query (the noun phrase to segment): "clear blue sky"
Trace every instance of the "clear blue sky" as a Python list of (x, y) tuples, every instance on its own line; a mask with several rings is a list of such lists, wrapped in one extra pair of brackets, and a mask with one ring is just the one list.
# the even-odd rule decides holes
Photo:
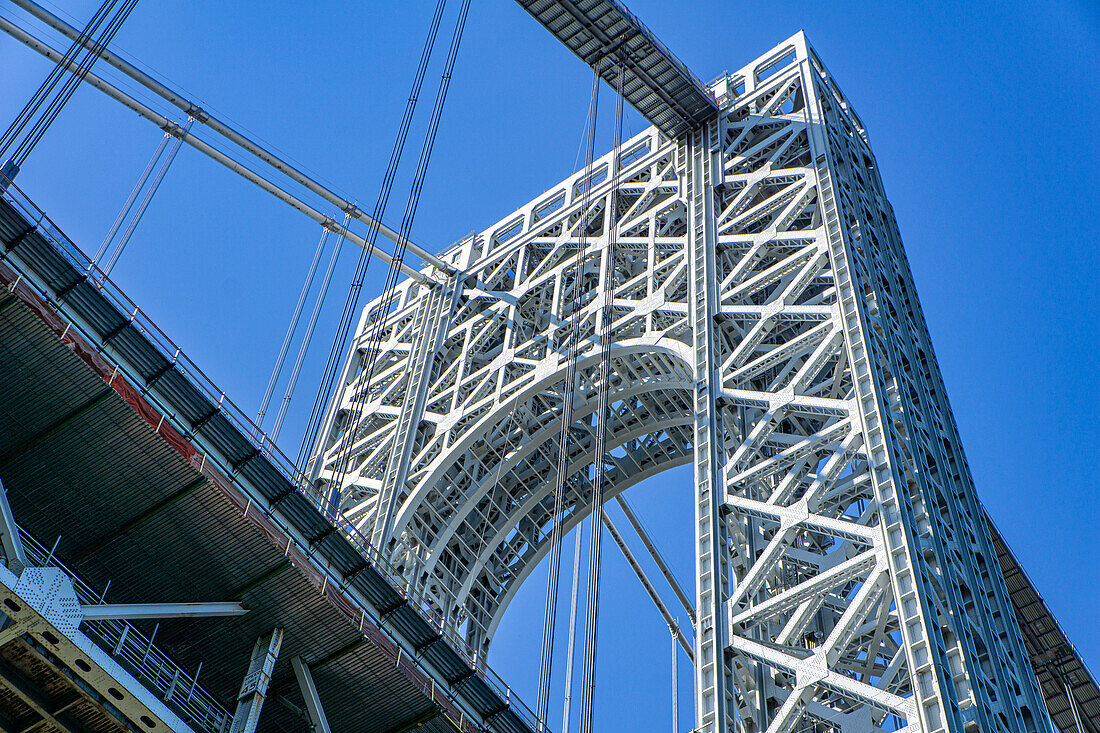
[[(672, 2), (633, 0), (629, 5), (698, 76), (707, 80), (750, 60), (802, 28), (865, 120), (899, 224), (979, 494), (1054, 612), (1094, 670), (1100, 670), (1100, 642), (1094, 626), (1100, 599), (1098, 461), (1097, 232), (1100, 113), (1100, 7), (1089, 0), (960, 3)], [(429, 2), (169, 2), (144, 0), (118, 35), (116, 45), (369, 206), (376, 195), (430, 13)], [(116, 271), (116, 280), (238, 402), (251, 412), (258, 404), (319, 232), (313, 223), (185, 147)], [(475, 0), (413, 236), (435, 250), (491, 223), (569, 174), (575, 165), (588, 92), (588, 71), (510, 0)], [(87, 252), (95, 250), (160, 137), (159, 131), (91, 89), (82, 89), (31, 157), (18, 182)], [(662, 727), (669, 714), (669, 638), (657, 615), (610, 547), (602, 619), (597, 717), (609, 729)], [(636, 488), (631, 494), (685, 583), (692, 575), (690, 474), (677, 470)], [(492, 663), (533, 705), (543, 590), (534, 579), (517, 599), (497, 639)], [(39, 57), (4, 35), (0, 40), (0, 123), (6, 126), (49, 69)], [(283, 442), (291, 454), (321, 365), (313, 358)], [(95, 2), (55, 0), (82, 24)], [(683, 658), (681, 728), (691, 717), (690, 683)], [(337, 314), (330, 308), (319, 331), (320, 345), (330, 340)], [(388, 219), (397, 219), (406, 189), (399, 182)], [(383, 271), (374, 269), (366, 290), (376, 294)], [(349, 282), (346, 266), (333, 285), (339, 294)], [(629, 133), (644, 127), (636, 112), (626, 121)]]

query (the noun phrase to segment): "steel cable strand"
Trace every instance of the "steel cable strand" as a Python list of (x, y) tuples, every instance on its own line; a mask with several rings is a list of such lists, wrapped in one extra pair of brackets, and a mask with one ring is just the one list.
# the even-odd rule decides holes
[(563, 708), (563, 720), (562, 733), (568, 733), (570, 718), (570, 707), (572, 696), (572, 685), (574, 665), (576, 621), (578, 602), (578, 592), (581, 549), (583, 533), (583, 523), (577, 523), (576, 529), (571, 598), (569, 634), (568, 640), (565, 685), (565, 692)]
[[(378, 353), (385, 326), (385, 315), (389, 312), (396, 294), (397, 281), (406, 251), (406, 243), (411, 232), (449, 87), (453, 69), (461, 42), (469, 7), (470, 0), (462, 0), (447, 57), (441, 74), (439, 86), (407, 202), (398, 238), (402, 242), (396, 249), (383, 292), (383, 304), (379, 310), (382, 315), (376, 322), (372, 339), (374, 358), (367, 364), (365, 377), (360, 380), (362, 387), (358, 392), (363, 399), (352, 399), (352, 407), (341, 447), (336, 454), (337, 485), (341, 487), (351, 461), (357, 424), (361, 418), (375, 373)], [(383, 549), (392, 528), (398, 487), (394, 486), (387, 505), (379, 540), (379, 549)], [(362, 278), (353, 287), (355, 293), (352, 308), (356, 306), (361, 290)], [(413, 357), (405, 365), (404, 376), (408, 379), (413, 365)], [(375, 522), (375, 535), (379, 517), (376, 511)], [(431, 359), (430, 351), (424, 358)], [(401, 450), (401, 446), (394, 446), (395, 450)], [(367, 353), (372, 353), (372, 349), (368, 346)], [(429, 300), (424, 307), (431, 305)]]
[(32, 127), (31, 131), (16, 150), (12, 157), (17, 166), (21, 165), (72, 95), (79, 86), (101, 53), (111, 41), (136, 4), (137, 0), (127, 0), (110, 20), (100, 36), (85, 53), (78, 66), (77, 72), (67, 77), (59, 93), (48, 106), (44, 114)]
[(104, 266), (99, 276), (100, 281), (109, 277), (115, 265), (122, 254), (140, 221), (148, 207), (180, 149), (183, 139), (189, 132), (195, 120), (189, 117), (186, 125), (179, 136), (175, 138), (171, 148), (164, 159), (144, 196), (134, 212), (126, 229), (116, 244), (113, 253)]
[(672, 716), (672, 733), (678, 733), (678, 671), (677, 666), (679, 647), (675, 629), (670, 626), (670, 633), (672, 637), (671, 680)]
[(604, 457), (608, 427), (611, 360), (611, 346), (614, 290), (615, 284), (615, 240), (618, 235), (620, 156), (623, 108), (622, 86), (623, 82), (623, 69), (620, 61), (617, 88), (611, 190), (604, 264), (599, 343), (601, 351), (596, 443), (593, 459), (595, 464), (591, 515), (592, 529), (590, 543), (586, 623), (581, 706), (580, 733), (591, 733), (594, 702), (594, 681), (596, 661), (603, 520), (603, 494), (606, 472)]
[(291, 343), (298, 326), (304, 306), (330, 233), (328, 229), (323, 227), (320, 239), (311, 262), (303, 285), (272, 372), (255, 419), (256, 426), (261, 429), (270, 401), (279, 378)]
[(117, 0), (109, 0), (102, 4), (46, 78), (38, 88), (35, 93), (0, 138), (0, 158), (6, 154), (11, 145), (22, 132), (55, 88), (68, 67), (72, 63), (94, 33), (98, 31), (99, 27), (117, 2)]
[(18, 170), (72, 95), (82, 82), (99, 56), (113, 38), (136, 4), (138, 0), (127, 0), (109, 22), (103, 32), (86, 53), (78, 67), (78, 71), (68, 77), (62, 87), (60, 94), (54, 98), (47, 108), (44, 114), (35, 124), (28, 135), (17, 148), (10, 160)]
[[(384, 214), (412, 121), (445, 6), (447, 0), (438, 0), (403, 114), (372, 215), (373, 224), (369, 226), (365, 239), (370, 245), (360, 252), (353, 280), (353, 285), (345, 301), (345, 305), (332, 342), (326, 364), (299, 450), (296, 465), (301, 467), (302, 475), (300, 480), (305, 478), (305, 461), (318, 436), (324, 416), (324, 407), (336, 376), (335, 367), (347, 338), (348, 324), (353, 308), (354, 283), (361, 280), (370, 262), (381, 219)], [(319, 468), (315, 466), (312, 471), (315, 475)]]
[[(313, 408), (300, 451), (300, 462), (306, 457), (309, 445), (314, 445), (324, 417), (324, 407), (336, 376), (336, 365), (341, 354), (345, 350), (360, 291), (370, 259), (369, 249), (360, 253), (341, 317), (330, 350), (321, 386), (316, 395)], [(368, 232), (368, 238), (372, 245), (376, 240), (381, 216), (387, 205), (417, 102), (430, 56), (442, 16), (445, 0), (439, 0), (414, 82), (413, 89), (408, 99), (405, 112), (375, 208), (377, 215)], [(390, 263), (390, 271), (399, 266), (394, 261)], [(387, 273), (387, 283), (390, 277)]]
[(275, 421), (269, 435), (272, 442), (276, 442), (280, 434), (311, 342), (320, 313), (323, 307), (339, 255), (345, 242), (351, 215), (346, 212), (337, 242), (331, 254), (307, 328), (302, 340), (296, 360), (283, 395)]
[[(586, 254), (587, 231), (592, 188), (595, 129), (598, 113), (600, 62), (594, 68), (589, 104), (585, 167), (582, 179), (582, 200), (578, 219), (579, 233), (573, 268), (573, 293), (569, 303), (571, 308), (563, 346), (567, 354), (562, 396), (562, 422), (559, 434), (550, 543), (550, 557), (545, 605), (536, 718), (544, 722), (548, 715), (549, 699), (556, 620), (557, 592), (560, 573), (560, 547), (562, 536), (561, 516), (564, 510), (564, 497), (567, 475), (570, 435), (573, 418), (573, 404), (575, 397), (576, 368), (579, 356), (579, 320), (581, 296), (581, 285)], [(568, 219), (564, 228), (568, 238)]]
[[(570, 711), (572, 696), (574, 664), (576, 621), (578, 606), (579, 576), (581, 552), (583, 537), (583, 524), (577, 524), (576, 529), (570, 603), (570, 617), (567, 647), (567, 656), (564, 689), (562, 733), (568, 733), (570, 722)], [(576, 170), (582, 153), (585, 149), (585, 143), (589, 126), (587, 116), (574, 163), (574, 170)]]
[(166, 131), (154, 152), (123, 205), (107, 234), (95, 254), (90, 260), (88, 270), (98, 267), (110, 244), (136, 201), (137, 197), (143, 188), (172, 136)]

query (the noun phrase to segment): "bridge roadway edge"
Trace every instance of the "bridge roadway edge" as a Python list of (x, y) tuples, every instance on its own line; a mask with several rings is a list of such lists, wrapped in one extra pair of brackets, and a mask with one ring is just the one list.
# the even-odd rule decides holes
[[(412, 603), (373, 558), (367, 558), (339, 531), (316, 532), (318, 526), (331, 526), (300, 492), (284, 493), (282, 511), (270, 508), (271, 501), (259, 491), (243, 486), (269, 455), (258, 449), (235, 464), (201, 445), (197, 428), (186, 435), (177, 428), (180, 416), (151, 404), (152, 391), (148, 385), (143, 389), (100, 344), (98, 348), (88, 336), (89, 327), (70, 313), (64, 298), (58, 303), (58, 291), (67, 289), (48, 286), (50, 267), (42, 264), (42, 256), (53, 249), (53, 267), (68, 262), (74, 282), (62, 295), (91, 286), (73, 263), (73, 251), (61, 252), (62, 246), (43, 235), (56, 239), (59, 232), (31, 226), (30, 217), (23, 216), (7, 198), (0, 201), (0, 216), (3, 220), (4, 257), (0, 264), (0, 281), (7, 291), (5, 301), (17, 298), (19, 308), (33, 313), (39, 331), (47, 331), (81, 369), (91, 372), (113, 392), (112, 398), (88, 411), (69, 429), (79, 431), (97, 427), (91, 423), (111, 413), (117, 419), (119, 405), (125, 405), (130, 421), (125, 427), (129, 432), (137, 422), (171, 450), (191, 475), (206, 479), (187, 501), (180, 500), (149, 525), (194, 520), (181, 510), (190, 501), (192, 512), (197, 504), (217, 500), (222, 506), (217, 519), (231, 522), (230, 535), (245, 538), (254, 545), (259, 536), (267, 543), (267, 555), (284, 557), (297, 568), (297, 573), (276, 573), (278, 582), (260, 577), (263, 588), (248, 588), (246, 601), (280, 587), (288, 600), (300, 601), (304, 586), (314, 595), (308, 607), (297, 607), (269, 598), (256, 604), (265, 608), (272, 626), (278, 621), (311, 625), (319, 613), (331, 624), (333, 616), (341, 617), (345, 633), (352, 632), (356, 640), (322, 655), (304, 648), (300, 649), (307, 661), (335, 667), (349, 659), (373, 680), (417, 691), (422, 704), (396, 713), (380, 731), (411, 721), (421, 721), (425, 730), (477, 730), (482, 729), (519, 732), (533, 729), (528, 715), (502, 683), (492, 684), (487, 671), (461, 653)], [(232, 701), (247, 661), (247, 653), (220, 660), (225, 669), (220, 672), (214, 626), (226, 622), (206, 620), (187, 624), (175, 637), (162, 631), (159, 640), (171, 651), (178, 646), (182, 662), (199, 658), (204, 664), (202, 684), (220, 684), (222, 701)], [(76, 570), (111, 578), (111, 564), (127, 559), (125, 553), (104, 553), (102, 549), (131, 544), (134, 538), (116, 542), (119, 536), (139, 533), (126, 523), (141, 517), (137, 515), (120, 519), (114, 529), (83, 545), (73, 545), (80, 532), (39, 516), (25, 528), (42, 537), (64, 536), (59, 554), (77, 556)], [(16, 484), (8, 485), (18, 522), (24, 523), (34, 502), (41, 499)], [(326, 698), (324, 669), (314, 672), (328, 707), (340, 708), (331, 699), (338, 696), (354, 698), (358, 693), (354, 686), (338, 688), (330, 683)], [(286, 692), (295, 696), (288, 665), (274, 679), (271, 698)], [(30, 456), (5, 455), (10, 445), (0, 448), (0, 463), (11, 464), (30, 459), (49, 446), (34, 444), (24, 452)], [(272, 698), (265, 709), (264, 720), (294, 718)], [(245, 617), (254, 628), (265, 624), (255, 608)], [(366, 602), (365, 588), (374, 593), (374, 597), (390, 614), (379, 612), (381, 606)], [(22, 248), (37, 249), (27, 260), (16, 260)], [(123, 329), (140, 334), (131, 317)], [(182, 589), (190, 584), (180, 577), (175, 586)], [(298, 633), (300, 647), (307, 647), (304, 633)], [(390, 671), (376, 669), (383, 658)], [(433, 707), (443, 713), (429, 721)], [(284, 644), (284, 663), (292, 656)], [(233, 520), (227, 519), (226, 507), (232, 507)], [(345, 681), (353, 681), (354, 673), (344, 674)], [(205, 639), (188, 646), (190, 638), (198, 638)], [(132, 566), (118, 575), (137, 572)], [(64, 499), (81, 501), (76, 493)], [(145, 505), (156, 504), (166, 498), (162, 496)], [(116, 592), (127, 593), (116, 581)], [(278, 474), (277, 468), (269, 467), (268, 474)], [(116, 313), (125, 322), (125, 311)], [(272, 730), (296, 729), (281, 726)], [(7, 433), (14, 427), (5, 423)], [(159, 599), (141, 597), (146, 602)]]

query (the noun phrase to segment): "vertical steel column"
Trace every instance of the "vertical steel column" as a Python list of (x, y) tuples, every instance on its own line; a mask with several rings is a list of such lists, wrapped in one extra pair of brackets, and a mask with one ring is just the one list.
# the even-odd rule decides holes
[(723, 472), (723, 435), (717, 408), (717, 387), (721, 384), (718, 373), (713, 328), (717, 306), (715, 249), (716, 241), (712, 175), (719, 123), (714, 122), (682, 138), (678, 146), (678, 163), (688, 204), (691, 281), (691, 318), (694, 359), (696, 526), (696, 598), (695, 667), (696, 727), (699, 733), (727, 733), (734, 724), (732, 712), (733, 676), (725, 657), (729, 636), (724, 605), (729, 593), (729, 568), (728, 545), (721, 509), (725, 499)]
[(890, 413), (876, 380), (877, 368), (867, 340), (865, 299), (853, 267), (850, 245), (845, 240), (834, 180), (834, 167), (828, 137), (828, 128), (818, 98), (817, 80), (813, 79), (806, 87), (811, 125), (810, 143), (815, 163), (821, 212), (834, 274), (847, 355), (852, 373), (865, 450), (879, 507), (879, 523), (886, 547), (892, 585), (908, 660), (919, 721), (914, 721), (924, 733), (962, 729), (957, 708), (946, 705), (951, 682), (942, 637), (937, 627), (919, 549), (922, 545), (916, 534), (916, 523), (906, 486), (899, 486), (900, 469), (883, 418)]
[[(379, 494), (373, 533), (373, 545), (384, 550), (394, 532), (394, 525), (408, 473), (414, 444), (424, 409), (435, 357), (446, 335), (461, 286), (456, 277), (449, 277), (444, 285), (428, 285), (432, 292), (422, 300), (418, 316), (418, 338), (410, 358), (408, 380), (394, 439), (394, 449), (389, 460), (382, 489)], [(354, 443), (348, 446), (349, 455)]]
[(243, 681), (238, 697), (238, 704), (229, 733), (255, 733), (260, 714), (283, 638), (283, 629), (277, 628), (267, 635), (258, 639), (253, 649), (249, 669)]

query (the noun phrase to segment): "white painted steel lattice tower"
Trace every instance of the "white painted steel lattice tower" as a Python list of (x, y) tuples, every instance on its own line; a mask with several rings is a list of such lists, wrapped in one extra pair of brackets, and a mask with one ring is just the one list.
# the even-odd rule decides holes
[[(567, 531), (589, 514), (604, 283), (612, 279), (611, 420), (606, 443), (607, 499), (669, 467), (694, 462), (696, 481), (696, 727), (701, 731), (1051, 731), (958, 436), (897, 228), (861, 121), (800, 33), (711, 87), (722, 108), (717, 120), (673, 140), (651, 127), (619, 150), (618, 217), (613, 227), (614, 151), (483, 232), (465, 239), (442, 257), (461, 274), (424, 270), (438, 285), (404, 281), (387, 313), (379, 300), (367, 307), (312, 463), (312, 478), (330, 491), (339, 482), (339, 510), (371, 536), (477, 650), (487, 649), (507, 605), (546, 552), (555, 520)], [(582, 326), (564, 513), (555, 518), (553, 489), (568, 350), (565, 325), (575, 316)], [(380, 345), (366, 339), (378, 318), (385, 321)], [(579, 276), (582, 299), (568, 297)]]

